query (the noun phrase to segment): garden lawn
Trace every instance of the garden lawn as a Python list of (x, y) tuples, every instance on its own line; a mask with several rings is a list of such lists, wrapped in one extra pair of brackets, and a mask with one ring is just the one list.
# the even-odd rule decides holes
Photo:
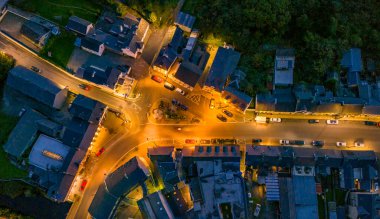
[[(66, 31), (63, 30), (59, 36), (52, 36), (47, 43), (40, 53), (42, 57), (43, 57), (64, 68), (66, 68), (66, 66), (69, 60), (75, 46), (74, 47), (75, 36), (73, 33)], [(51, 53), (51, 57), (48, 57), (48, 52), (50, 51)]]
[(87, 0), (15, 0), (11, 3), (14, 4), (18, 7), (26, 11), (36, 13), (43, 17), (58, 23), (64, 26), (68, 23), (68, 19), (71, 15), (75, 15), (82, 18), (94, 23), (97, 19), (100, 14), (103, 6), (95, 1)]
[(12, 117), (1, 112), (0, 113), (0, 146), (1, 144), (0, 153), (0, 179), (19, 178), (25, 177), (27, 174), (26, 172), (18, 168), (12, 164), (11, 164), (4, 151), (2, 147), (3, 144), (5, 144), (9, 134), (17, 123), (17, 118), (13, 117)]

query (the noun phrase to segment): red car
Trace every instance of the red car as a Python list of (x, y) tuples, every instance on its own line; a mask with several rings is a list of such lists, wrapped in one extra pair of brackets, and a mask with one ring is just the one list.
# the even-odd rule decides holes
[(86, 90), (87, 91), (88, 91), (90, 90), (90, 86), (83, 84), (79, 84), (78, 86), (82, 89)]
[(163, 81), (163, 79), (161, 77), (154, 75), (150, 78), (153, 80), (159, 83), (162, 83)]
[(185, 142), (187, 144), (195, 144), (196, 142), (196, 140), (194, 139), (186, 139)]
[(96, 154), (97, 158), (98, 157), (105, 151), (105, 148), (104, 147), (100, 149)]
[(80, 190), (83, 191), (85, 188), (87, 184), (87, 180), (83, 180), (81, 184)]

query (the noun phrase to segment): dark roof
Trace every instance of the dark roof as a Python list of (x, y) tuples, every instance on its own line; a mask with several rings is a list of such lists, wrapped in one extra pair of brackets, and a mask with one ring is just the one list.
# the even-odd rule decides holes
[(176, 28), (176, 29), (171, 40), (169, 44), (169, 48), (170, 47), (177, 53), (179, 48), (182, 44), (184, 39), (183, 32), (183, 30), (177, 27)]
[(28, 20), (23, 23), (23, 24), (20, 31), (22, 35), (26, 36), (28, 38), (34, 42), (37, 43), (39, 43), (40, 39), (45, 35), (50, 32), (50, 30), (39, 24), (33, 21), (29, 20)]
[(253, 98), (250, 96), (228, 85), (222, 93), (222, 97), (227, 100), (229, 101), (240, 110), (244, 111), (249, 107), (251, 103)]
[(202, 72), (202, 70), (196, 65), (188, 61), (185, 61), (181, 63), (174, 77), (186, 84), (192, 87), (195, 87), (201, 76)]
[(347, 77), (347, 81), (349, 86), (351, 86), (358, 85), (360, 80), (360, 72), (352, 71), (353, 72), (348, 72)]
[(176, 185), (176, 184), (180, 182), (180, 179), (179, 179), (177, 170), (176, 165), (174, 162), (157, 162), (157, 167), (160, 175), (164, 183), (166, 188), (170, 190), (171, 189), (166, 187), (172, 187)]
[(367, 105), (362, 108), (362, 113), (364, 114), (379, 115), (380, 115), (380, 106), (369, 106)]
[(19, 91), (24, 94), (41, 102), (49, 106), (53, 106), (55, 101), (56, 95), (62, 90), (56, 86), (53, 82), (30, 70), (21, 66), (17, 66), (10, 70), (7, 80), (7, 85)]
[(67, 29), (74, 31), (83, 35), (86, 35), (87, 33), (87, 27), (90, 25), (92, 25), (92, 23), (88, 21), (83, 19), (76, 16), (71, 16), (69, 19), (68, 23), (66, 26)]
[(183, 217), (189, 209), (190, 206), (189, 206), (184, 198), (182, 193), (180, 189), (175, 188), (174, 190), (170, 192), (165, 194), (167, 200), (175, 216), (179, 218)]
[(65, 144), (72, 147), (78, 147), (80, 144), (83, 138), (88, 126), (89, 125), (87, 121), (83, 121), (83, 120), (77, 118), (73, 118), (66, 127), (62, 140), (64, 144)]
[(86, 48), (95, 52), (99, 52), (101, 45), (103, 45), (103, 43), (95, 39), (87, 37), (85, 37), (81, 39), (81, 47), (82, 47)]
[(176, 24), (184, 26), (190, 29), (191, 30), (195, 22), (195, 17), (183, 12), (179, 12), (176, 18), (175, 23)]
[(345, 52), (341, 61), (341, 66), (345, 68), (348, 68), (348, 72), (361, 72), (363, 67), (361, 57), (361, 50), (358, 48), (351, 48), (351, 49)]
[(148, 155), (151, 160), (154, 161), (162, 162), (163, 161), (168, 162), (172, 162), (173, 160), (172, 154), (174, 150), (174, 147), (172, 146), (162, 146), (158, 147), (148, 148)]
[(294, 194), (293, 192), (294, 198), (294, 206), (290, 206), (291, 208), (294, 207), (296, 211), (296, 218), (303, 218), (318, 219), (318, 213), (317, 200), (315, 180), (314, 176), (293, 176), (293, 186)]
[(177, 58), (177, 54), (173, 48), (169, 46), (164, 48), (160, 51), (158, 58), (157, 56), (157, 58), (154, 63), (154, 66), (156, 66), (162, 69), (169, 70), (169, 69), (174, 63)]
[(94, 218), (98, 219), (105, 219), (112, 218), (114, 208), (115, 208), (118, 202), (119, 197), (116, 197), (111, 194), (108, 193), (105, 184), (101, 184), (96, 192), (96, 193), (88, 210), (89, 214)]
[(110, 74), (110, 71), (107, 71), (99, 68), (95, 66), (90, 66), (86, 67), (83, 73), (83, 78), (89, 81), (93, 82), (97, 84), (107, 84), (108, 78)]
[(70, 108), (69, 111), (72, 115), (83, 120), (88, 121), (89, 121), (90, 118), (97, 102), (96, 101), (82, 95), (78, 95), (74, 100), (72, 103)]
[(209, 87), (214, 87), (215, 91), (221, 92), (223, 89), (227, 79), (230, 74), (234, 71), (238, 64), (240, 57), (240, 53), (237, 52), (232, 49), (225, 48), (221, 47), (219, 47), (212, 65), (210, 69), (209, 74), (206, 80), (205, 85)]
[(45, 120), (46, 118), (38, 112), (31, 110), (27, 110), (18, 122), (16, 126), (12, 131), (8, 138), (7, 142), (3, 146), (5, 152), (15, 157), (20, 158), (26, 150), (26, 149), (30, 147), (34, 140), (37, 135), (38, 129), (37, 122), (41, 120)]
[(112, 210), (116, 207), (117, 201), (123, 194), (130, 192), (134, 188), (140, 184), (147, 180), (147, 170), (143, 170), (141, 165), (137, 157), (133, 157), (133, 158), (117, 169), (106, 177), (105, 182), (100, 185), (94, 198), (88, 210), (91, 215), (95, 218), (110, 218), (112, 215)]
[(161, 191), (158, 191), (147, 196), (137, 202), (141, 212), (147, 218), (174, 218), (173, 213), (167, 201)]
[(268, 93), (260, 93), (256, 95), (255, 110), (260, 111), (275, 111), (276, 107), (276, 100), (274, 96)]
[(7, 5), (7, 4), (9, 0), (0, 0), (0, 8), (2, 8)]

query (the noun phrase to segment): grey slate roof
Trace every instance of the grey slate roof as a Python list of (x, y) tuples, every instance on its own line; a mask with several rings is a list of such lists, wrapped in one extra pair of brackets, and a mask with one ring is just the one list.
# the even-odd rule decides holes
[(161, 191), (158, 191), (147, 196), (137, 202), (140, 209), (140, 210), (145, 217), (150, 218), (174, 218), (173, 213), (167, 201)]
[(81, 47), (83, 47), (95, 52), (99, 52), (101, 45), (103, 45), (103, 43), (95, 39), (89, 37), (85, 37), (81, 39)]
[(227, 79), (230, 74), (234, 71), (237, 66), (240, 59), (240, 53), (237, 52), (232, 49), (222, 48), (224, 47), (219, 47), (212, 65), (211, 65), (210, 69), (209, 74), (206, 80), (205, 85), (209, 87), (214, 87), (215, 91), (221, 92), (223, 89), (225, 85)]
[(49, 106), (53, 106), (56, 96), (61, 90), (56, 84), (49, 80), (22, 66), (17, 66), (10, 70), (7, 80), (7, 85), (14, 89), (19, 91), (25, 95), (37, 100)]
[(74, 100), (69, 110), (70, 113), (74, 116), (83, 120), (88, 121), (89, 121), (90, 118), (97, 102), (96, 101), (86, 97), (82, 95), (78, 95)]
[(69, 146), (74, 147), (78, 147), (80, 144), (89, 125), (87, 121), (83, 121), (83, 120), (77, 118), (73, 118), (68, 125), (67, 125), (62, 139), (63, 143)]
[(12, 131), (8, 138), (8, 141), (3, 145), (4, 151), (10, 155), (15, 157), (20, 158), (23, 154), (32, 144), (37, 135), (38, 129), (37, 122), (41, 120), (45, 120), (47, 118), (35, 111), (31, 110), (27, 110), (18, 122), (16, 126)]
[(71, 30), (80, 34), (85, 35), (87, 34), (87, 27), (90, 25), (92, 25), (92, 23), (88, 21), (83, 19), (76, 16), (71, 16), (69, 19), (68, 23), (66, 26), (67, 29)]
[(110, 72), (99, 68), (95, 66), (89, 66), (87, 67), (86, 67), (83, 73), (83, 78), (89, 81), (93, 82), (97, 84), (107, 84), (107, 82), (109, 75)]
[(176, 18), (175, 23), (176, 24), (181, 25), (186, 27), (190, 30), (191, 30), (195, 22), (195, 17), (183, 12), (179, 12)]
[(222, 93), (222, 97), (227, 100), (231, 102), (233, 105), (239, 109), (244, 112), (250, 105), (252, 101), (253, 98), (250, 96), (230, 86), (227, 86)]
[(196, 65), (188, 61), (183, 61), (180, 65), (177, 71), (174, 76), (176, 78), (186, 84), (192, 87), (196, 87), (195, 86), (199, 80), (202, 74), (202, 70)]
[(169, 70), (169, 68), (173, 65), (177, 58), (177, 54), (173, 48), (169, 46), (162, 48), (158, 56), (154, 63), (154, 66), (156, 66), (162, 69)]
[(34, 42), (38, 44), (41, 38), (46, 34), (50, 32), (50, 30), (39, 24), (33, 21), (29, 20), (28, 20), (23, 23), (23, 24), (20, 31), (22, 35), (26, 36), (28, 38)]
[(144, 170), (141, 168), (137, 157), (134, 157), (123, 165), (107, 176), (104, 183), (100, 185), (94, 198), (88, 210), (91, 215), (95, 218), (103, 219), (112, 217), (114, 207), (116, 207), (119, 198), (126, 193), (130, 192), (134, 188), (140, 184), (147, 180), (147, 176)]

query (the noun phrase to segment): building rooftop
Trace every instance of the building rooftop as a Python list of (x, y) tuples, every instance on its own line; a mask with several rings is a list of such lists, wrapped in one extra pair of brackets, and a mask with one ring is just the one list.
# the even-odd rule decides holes
[(222, 93), (222, 97), (227, 100), (237, 108), (242, 111), (244, 112), (250, 105), (252, 101), (253, 98), (250, 96), (241, 91), (238, 90), (230, 86), (227, 86)]
[(202, 70), (196, 65), (188, 61), (183, 61), (180, 65), (176, 73), (175, 73), (174, 77), (192, 87), (196, 87), (195, 86), (198, 82), (202, 74)]
[(209, 87), (213, 87), (217, 92), (221, 92), (224, 88), (227, 79), (230, 74), (234, 71), (238, 64), (240, 59), (240, 53), (237, 52), (232, 49), (225, 48), (221, 47), (219, 47), (214, 60), (210, 68), (209, 73), (206, 80), (205, 85)]
[(363, 68), (363, 66), (361, 58), (361, 50), (358, 48), (351, 48), (351, 49), (345, 52), (341, 61), (341, 66), (348, 69), (348, 72), (361, 72)]
[(81, 119), (87, 121), (89, 121), (90, 117), (91, 117), (92, 113), (95, 108), (97, 102), (87, 97), (82, 95), (78, 95), (74, 100), (72, 103), (70, 108), (69, 111), (73, 116)]
[(23, 23), (23, 24), (20, 31), (21, 33), (22, 34), (34, 42), (38, 44), (41, 38), (46, 34), (50, 32), (50, 30), (39, 24), (31, 20), (28, 20)]
[(92, 23), (88, 21), (83, 19), (76, 16), (71, 16), (69, 19), (68, 23), (66, 26), (66, 28), (81, 34), (84, 35), (88, 34), (87, 33), (87, 29), (89, 25), (92, 25)]
[(186, 29), (189, 33), (190, 32), (194, 24), (196, 19), (195, 17), (183, 12), (179, 12), (176, 18), (174, 23), (178, 25), (186, 27)]
[(161, 191), (158, 191), (147, 196), (137, 202), (141, 212), (147, 218), (172, 218), (174, 219), (174, 215), (167, 201)]
[(65, 130), (62, 139), (63, 143), (71, 147), (78, 147), (80, 144), (89, 125), (88, 122), (77, 118), (73, 118), (65, 128)]
[(81, 39), (81, 47), (83, 47), (91, 50), (94, 51), (98, 52), (101, 45), (103, 45), (103, 42), (101, 42), (95, 39), (89, 37), (85, 37)]

